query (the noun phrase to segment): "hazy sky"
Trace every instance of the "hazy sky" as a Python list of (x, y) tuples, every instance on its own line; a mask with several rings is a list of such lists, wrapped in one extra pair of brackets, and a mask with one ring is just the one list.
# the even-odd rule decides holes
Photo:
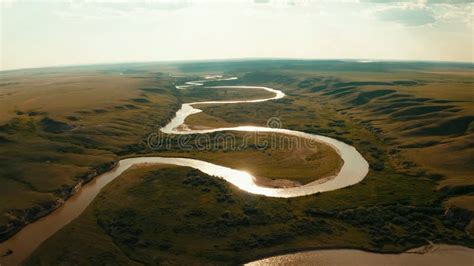
[(245, 58), (315, 58), (431, 60), (464, 61), (474, 62), (473, 1), (413, 1), (401, 2), (377, 0), (369, 1), (267, 1), (263, 0), (247, 1), (127, 1), (70, 1), (66, 2), (52, 1), (45, 2), (1, 0), (1, 39), (0, 68), (5, 69), (92, 63), (200, 59)]

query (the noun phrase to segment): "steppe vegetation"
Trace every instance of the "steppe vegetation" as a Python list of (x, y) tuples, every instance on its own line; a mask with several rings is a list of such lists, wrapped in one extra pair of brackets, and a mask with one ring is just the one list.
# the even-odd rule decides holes
[[(75, 88), (86, 100), (83, 107), (74, 105), (69, 109), (57, 104), (47, 103), (29, 108), (28, 104), (37, 101), (26, 97), (2, 111), (3, 124), (0, 128), (1, 155), (0, 179), (6, 186), (0, 186), (2, 224), (10, 224), (0, 228), (6, 237), (27, 222), (47, 213), (59, 200), (67, 198), (78, 185), (111, 168), (119, 158), (134, 156), (177, 156), (195, 158), (251, 172), (257, 176), (303, 183), (334, 173), (341, 164), (334, 151), (324, 146), (296, 151), (288, 149), (276, 150), (260, 149), (253, 138), (242, 151), (224, 150), (218, 145), (204, 151), (184, 151), (174, 144), (170, 149), (151, 149), (146, 142), (148, 132), (155, 132), (171, 118), (182, 102), (209, 100), (258, 98), (269, 96), (259, 91), (226, 89), (176, 90), (174, 86), (210, 73), (238, 76), (238, 80), (211, 83), (207, 85), (258, 85), (271, 87), (285, 91), (287, 98), (256, 104), (201, 105), (202, 112), (185, 120), (190, 127), (203, 128), (245, 125), (265, 126), (270, 117), (279, 117), (283, 128), (329, 136), (353, 145), (370, 163), (370, 172), (358, 185), (334, 191), (291, 199), (276, 199), (247, 194), (218, 179), (188, 168), (165, 166), (138, 167), (130, 170), (106, 187), (82, 215), (43, 244), (29, 260), (29, 264), (115, 263), (240, 263), (270, 255), (294, 250), (347, 247), (382, 252), (398, 252), (431, 242), (458, 244), (474, 247), (473, 163), (474, 111), (472, 88), (474, 79), (471, 64), (395, 63), (365, 63), (334, 61), (276, 61), (188, 63), (159, 68), (180, 75), (179, 78), (157, 72), (153, 65), (85, 74), (85, 81), (113, 78), (124, 91), (107, 99), (85, 89), (88, 85), (73, 87), (44, 81), (44, 88), (54, 88), (52, 95)], [(3, 101), (24, 81), (14, 75), (7, 79), (2, 76)], [(69, 79), (70, 73), (62, 75), (51, 73), (47, 78)], [(238, 144), (242, 141), (243, 134), (234, 134)]]

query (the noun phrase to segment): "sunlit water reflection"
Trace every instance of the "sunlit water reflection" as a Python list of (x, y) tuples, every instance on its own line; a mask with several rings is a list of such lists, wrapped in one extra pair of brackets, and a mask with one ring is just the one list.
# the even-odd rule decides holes
[(298, 252), (290, 254), (271, 257), (249, 263), (245, 266), (308, 265), (330, 266), (335, 265), (368, 266), (372, 265), (377, 266), (381, 265), (388, 266), (418, 266), (422, 265), (437, 266), (453, 265), (460, 266), (470, 266), (474, 265), (474, 250), (466, 247), (446, 245), (436, 245), (423, 252), (418, 252), (427, 247), (418, 248), (399, 254), (384, 254), (374, 253), (358, 250), (345, 249), (325, 250)]

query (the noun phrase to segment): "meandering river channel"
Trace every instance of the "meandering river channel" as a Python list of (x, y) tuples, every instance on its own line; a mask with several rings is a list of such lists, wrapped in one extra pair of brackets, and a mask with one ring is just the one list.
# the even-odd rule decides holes
[[(332, 177), (319, 180), (301, 186), (286, 188), (278, 188), (266, 187), (256, 184), (254, 177), (245, 172), (199, 160), (186, 158), (154, 157), (142, 157), (122, 159), (114, 169), (97, 177), (85, 185), (59, 208), (48, 215), (26, 226), (22, 230), (6, 241), (0, 244), (0, 255), (7, 250), (14, 251), (11, 255), (0, 258), (0, 265), (17, 265), (23, 261), (43, 242), (56, 232), (79, 216), (99, 193), (101, 189), (133, 165), (142, 164), (168, 164), (191, 167), (217, 178), (221, 178), (247, 192), (272, 197), (288, 198), (301, 196), (343, 188), (357, 183), (364, 179), (368, 172), (369, 166), (367, 162), (355, 148), (338, 140), (323, 136), (285, 129), (264, 127), (246, 126), (220, 128), (201, 130), (182, 129), (185, 120), (188, 116), (201, 112), (196, 106), (207, 104), (224, 104), (255, 103), (274, 100), (286, 97), (282, 91), (266, 87), (250, 86), (216, 86), (211, 88), (219, 89), (230, 88), (240, 88), (264, 90), (274, 93), (274, 97), (252, 100), (228, 101), (211, 101), (187, 103), (183, 104), (171, 121), (160, 130), (165, 134), (203, 134), (221, 131), (262, 132), (272, 132), (300, 137), (326, 144), (335, 149), (343, 160), (343, 164), (339, 172)], [(227, 78), (215, 77), (207, 80), (187, 82), (186, 85), (176, 86), (179, 90), (203, 85), (205, 81), (232, 80), (237, 78)]]

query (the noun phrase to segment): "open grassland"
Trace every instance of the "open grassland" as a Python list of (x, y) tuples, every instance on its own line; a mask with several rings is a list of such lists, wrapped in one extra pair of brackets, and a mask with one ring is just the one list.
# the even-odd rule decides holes
[(1, 98), (0, 151), (0, 240), (9, 236), (27, 223), (45, 215), (58, 206), (75, 191), (77, 185), (88, 181), (97, 175), (113, 167), (121, 154), (129, 153), (129, 148), (142, 140), (153, 127), (167, 122), (174, 114), (179, 105), (176, 91), (171, 80), (158, 73), (139, 73), (120, 75), (116, 73), (103, 73), (96, 71), (73, 73), (52, 70), (27, 73), (7, 72), (2, 74)]
[[(298, 182), (304, 183), (334, 174), (342, 163), (334, 150), (319, 144), (307, 148), (302, 141), (297, 143), (306, 147), (300, 149), (287, 143), (275, 148), (261, 148), (254, 135), (243, 144), (241, 135), (239, 141), (240, 149), (205, 148), (201, 153), (196, 144), (190, 152), (176, 145), (168, 149), (150, 150), (146, 142), (148, 134), (156, 131), (173, 117), (181, 102), (216, 100), (256, 99), (269, 97), (274, 95), (260, 90), (212, 89), (202, 87), (186, 90), (175, 90), (173, 78), (158, 72), (117, 70), (100, 71), (84, 70), (77, 72), (53, 70), (2, 73), (2, 86), (0, 136), (0, 240), (9, 237), (24, 225), (46, 215), (57, 207), (78, 189), (79, 185), (112, 168), (121, 157), (154, 153), (160, 155), (189, 157), (208, 160), (212, 162), (249, 171), (259, 177), (260, 181), (272, 186), (290, 186)], [(279, 171), (276, 165), (286, 165), (285, 171)], [(283, 181), (271, 181), (274, 179), (292, 179)], [(261, 142), (267, 136), (259, 136)]]
[[(144, 77), (146, 72), (152, 76), (151, 83), (140, 85), (138, 95), (131, 95), (105, 108), (92, 107), (59, 114), (16, 113), (1, 129), (2, 157), (7, 159), (1, 169), (2, 184), (7, 184), (19, 194), (5, 188), (1, 196), (15, 205), (51, 202), (74, 188), (67, 185), (59, 190), (39, 190), (68, 180), (61, 173), (73, 174), (80, 169), (98, 163), (93, 171), (78, 180), (87, 180), (97, 173), (109, 169), (119, 157), (156, 155), (192, 157), (248, 171), (257, 176), (277, 179), (294, 177), (292, 181), (304, 183), (337, 170), (341, 161), (334, 161), (334, 151), (325, 146), (318, 146), (314, 149), (261, 149), (254, 139), (242, 150), (225, 150), (220, 143), (203, 150), (183, 150), (173, 141), (170, 148), (152, 149), (143, 141), (150, 127), (155, 131), (172, 115), (181, 102), (265, 96), (256, 91), (246, 91), (244, 96), (233, 90), (176, 91), (171, 84), (198, 79), (201, 73), (220, 73), (239, 76), (239, 81), (213, 82), (208, 85), (260, 85), (283, 90), (288, 96), (274, 102), (197, 106), (204, 111), (185, 120), (193, 128), (246, 125), (266, 126), (268, 118), (277, 117), (282, 122), (280, 127), (333, 137), (356, 147), (370, 164), (369, 174), (361, 183), (345, 189), (293, 199), (274, 199), (247, 194), (217, 179), (187, 168), (163, 166), (143, 167), (130, 170), (109, 185), (79, 218), (43, 244), (28, 263), (33, 264), (81, 264), (113, 262), (120, 264), (146, 263), (151, 264), (167, 262), (181, 264), (240, 263), (263, 256), (299, 249), (346, 247), (388, 252), (396, 252), (431, 242), (460, 244), (473, 247), (473, 160), (474, 110), (472, 88), (474, 81), (472, 66), (419, 63), (407, 63), (299, 62), (250, 62), (186, 64), (170, 69), (175, 74), (183, 70), (179, 78), (156, 74), (149, 65), (128, 72), (121, 69), (102, 72), (109, 75), (123, 74)], [(3, 219), (16, 222), (21, 215), (9, 209)], [(57, 171), (57, 179), (44, 179), (35, 174), (48, 175)], [(31, 170), (30, 164), (43, 166), (41, 170)], [(242, 134), (234, 134), (239, 144), (243, 138)], [(35, 204), (32, 214), (42, 213)], [(25, 199), (12, 197), (23, 194)], [(196, 141), (197, 136), (190, 136), (191, 141)]]
[[(473, 157), (472, 147), (474, 110), (472, 87), (474, 83), (474, 75), (464, 75), (396, 72), (392, 73), (296, 73), (289, 71), (274, 72), (251, 73), (245, 74), (238, 82), (245, 84), (251, 82), (276, 87), (286, 92), (289, 97), (276, 101), (263, 103), (258, 105), (244, 104), (246, 106), (201, 106), (204, 112), (191, 117), (186, 122), (192, 126), (197, 123), (210, 126), (245, 124), (265, 125), (267, 119), (276, 116), (282, 121), (283, 127), (328, 135), (355, 142), (368, 142), (372, 136), (381, 142), (378, 148), (386, 148), (392, 163), (398, 168), (403, 168), (440, 174), (440, 187), (447, 187), (472, 185)], [(369, 140), (355, 134), (370, 134)]]
[(88, 73), (66, 74), (60, 72), (46, 75), (34, 74), (28, 74), (19, 77), (15, 76), (2, 77), (0, 100), (0, 106), (1, 118), (0, 123), (4, 123), (20, 114), (36, 114), (47, 113), (50, 115), (58, 115), (75, 110), (90, 110), (113, 107), (117, 103), (126, 99), (140, 96), (140, 91), (132, 89), (143, 85), (143, 79), (115, 74), (106, 75), (98, 73)]
[(260, 197), (243, 192), (223, 181), (189, 168), (161, 166), (143, 166), (129, 170), (104, 189), (96, 199), (80, 217), (44, 243), (32, 256), (27, 265), (111, 263), (123, 265), (144, 264), (238, 264), (264, 256), (301, 249), (347, 247), (386, 252), (397, 252), (432, 241), (437, 242), (464, 243), (468, 240), (461, 227), (454, 226), (458, 222), (454, 217), (444, 215), (444, 210), (436, 203), (440, 200), (432, 191), (436, 182), (428, 180), (422, 181), (396, 174), (386, 175), (372, 174), (371, 178), (349, 188), (317, 195), (288, 199)]
[[(156, 155), (161, 156), (187, 157), (197, 159), (247, 172), (258, 178), (262, 185), (280, 187), (291, 186), (308, 183), (325, 177), (329, 177), (337, 173), (342, 165), (342, 160), (335, 150), (327, 145), (301, 138), (272, 133), (259, 133), (225, 132), (202, 135), (193, 135), (186, 139), (176, 136), (170, 140), (174, 144), (168, 145), (164, 143), (152, 152), (145, 152), (146, 156)], [(182, 139), (178, 143), (177, 139)]]
[[(473, 90), (474, 76), (473, 71), (457, 70), (431, 72), (423, 70), (409, 71), (403, 70), (375, 72), (322, 71), (294, 70), (279, 69), (272, 71), (240, 71), (233, 70), (228, 73), (241, 77), (236, 81), (226, 82), (221, 84), (252, 84), (272, 87), (283, 90), (287, 94), (286, 98), (275, 101), (258, 104), (226, 105), (221, 106), (211, 105), (199, 107), (205, 112), (189, 117), (185, 122), (192, 127), (198, 124), (200, 128), (226, 126), (249, 125), (265, 126), (269, 118), (278, 117), (282, 123), (282, 127), (333, 137), (354, 145), (370, 163), (372, 172), (392, 171), (418, 179), (429, 179), (437, 182), (436, 193), (444, 194), (447, 199), (465, 195), (472, 195), (474, 184), (474, 153), (472, 148), (474, 144), (474, 94)], [(455, 209), (472, 210), (474, 203), (469, 200), (456, 201)], [(469, 220), (474, 216), (470, 210), (464, 217)]]
[(187, 103), (192, 102), (206, 101), (223, 100), (248, 100), (268, 98), (274, 96), (274, 93), (262, 90), (255, 89), (237, 88), (210, 88), (201, 86), (185, 89), (181, 89), (180, 92), (182, 97), (182, 101)]

